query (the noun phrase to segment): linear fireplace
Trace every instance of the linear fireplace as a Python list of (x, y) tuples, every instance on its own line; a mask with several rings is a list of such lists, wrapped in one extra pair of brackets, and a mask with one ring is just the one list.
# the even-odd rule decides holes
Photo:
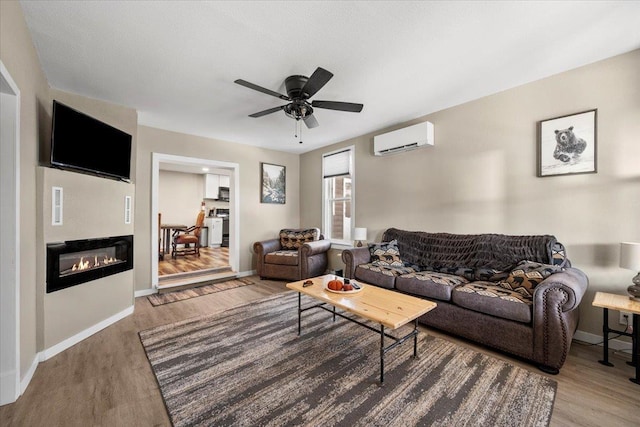
[(47, 277), (46, 292), (49, 293), (132, 269), (133, 265), (133, 235), (103, 238), (78, 240), (47, 244)]

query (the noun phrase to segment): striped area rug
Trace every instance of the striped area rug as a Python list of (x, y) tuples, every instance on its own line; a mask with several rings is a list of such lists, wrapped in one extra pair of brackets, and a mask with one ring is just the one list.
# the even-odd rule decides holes
[(203, 286), (172, 292), (154, 294), (147, 297), (151, 304), (155, 306), (181, 301), (225, 290), (254, 284), (258, 283), (260, 279), (255, 276), (248, 276), (250, 277), (239, 278)]
[[(303, 312), (302, 336), (297, 337), (297, 293), (289, 292), (214, 315), (196, 318), (140, 332), (140, 337), (156, 377), (170, 417), (174, 426), (263, 426), (303, 425), (308, 426), (548, 426), (552, 411), (557, 383), (549, 378), (422, 332), (419, 340), (418, 359), (411, 358), (413, 346), (408, 342), (386, 353), (384, 386), (379, 386), (379, 335), (344, 319), (332, 323), (330, 313), (319, 309)], [(303, 296), (303, 304), (312, 302)]]

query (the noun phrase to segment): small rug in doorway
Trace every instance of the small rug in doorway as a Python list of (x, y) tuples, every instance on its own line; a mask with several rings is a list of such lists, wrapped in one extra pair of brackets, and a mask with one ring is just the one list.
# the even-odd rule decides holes
[(170, 303), (181, 301), (230, 289), (259, 283), (260, 279), (256, 276), (250, 276), (248, 277), (238, 278), (226, 281), (198, 287), (171, 292), (154, 294), (147, 297), (148, 299), (153, 306), (157, 306)]
[(140, 332), (140, 338), (157, 380), (173, 426), (206, 426), (217, 425), (252, 426), (328, 426), (548, 426), (558, 384), (551, 379), (499, 359), (424, 333), (420, 334), (417, 360), (412, 358), (413, 344), (405, 343), (388, 352), (385, 359), (385, 384), (379, 386), (379, 335), (343, 319), (332, 322), (330, 314), (323, 310), (311, 310), (303, 312), (301, 336), (297, 336), (297, 293), (288, 292), (213, 315), (190, 319)]

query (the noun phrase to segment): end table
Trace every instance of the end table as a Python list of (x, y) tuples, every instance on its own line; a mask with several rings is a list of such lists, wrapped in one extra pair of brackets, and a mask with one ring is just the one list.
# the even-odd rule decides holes
[[(603, 336), (604, 340), (603, 347), (603, 360), (598, 361), (607, 366), (613, 366), (608, 359), (608, 337), (609, 333), (614, 333), (632, 337), (632, 360), (629, 364), (635, 367), (635, 377), (629, 380), (640, 385), (640, 302), (630, 299), (628, 296), (601, 292), (597, 292), (592, 304), (594, 306), (603, 308)], [(624, 311), (632, 313), (633, 317), (632, 325), (633, 329), (632, 333), (608, 328), (608, 309), (620, 311)]]

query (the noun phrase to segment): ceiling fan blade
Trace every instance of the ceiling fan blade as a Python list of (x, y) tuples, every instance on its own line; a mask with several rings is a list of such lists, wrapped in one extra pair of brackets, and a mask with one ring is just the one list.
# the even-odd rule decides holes
[(306, 126), (310, 129), (319, 126), (319, 124), (315, 117), (314, 117), (313, 114), (306, 116), (303, 120)]
[(351, 103), (346, 102), (328, 101), (322, 101), (318, 100), (312, 102), (312, 107), (351, 112), (361, 112), (363, 108), (363, 104)]
[(241, 79), (238, 79), (233, 82), (235, 83), (248, 88), (282, 99), (288, 101), (292, 100), (287, 96), (271, 90), (265, 88), (246, 81)]
[(318, 67), (311, 76), (306, 83), (302, 89), (300, 94), (306, 94), (307, 99), (311, 97), (316, 93), (333, 77), (332, 73), (320, 67)]
[(283, 106), (276, 107), (255, 113), (249, 115), (249, 117), (257, 118), (266, 115), (282, 110), (287, 105), (283, 105)]

